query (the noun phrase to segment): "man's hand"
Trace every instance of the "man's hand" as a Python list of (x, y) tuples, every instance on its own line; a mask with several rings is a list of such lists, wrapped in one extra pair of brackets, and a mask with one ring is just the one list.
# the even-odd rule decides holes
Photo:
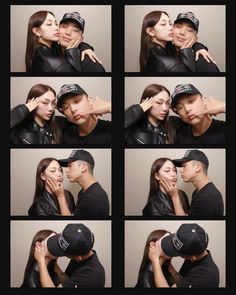
[(84, 116), (92, 114), (100, 116), (107, 113), (111, 113), (111, 103), (110, 101), (102, 100), (97, 96), (94, 98), (90, 97), (91, 105), (91, 110), (86, 112), (82, 112), (80, 113), (83, 117)]
[(163, 188), (166, 193), (167, 194), (171, 196), (171, 198), (177, 196), (178, 196), (178, 189), (177, 182), (172, 182), (165, 178), (160, 179), (160, 183), (159, 181), (161, 187)]

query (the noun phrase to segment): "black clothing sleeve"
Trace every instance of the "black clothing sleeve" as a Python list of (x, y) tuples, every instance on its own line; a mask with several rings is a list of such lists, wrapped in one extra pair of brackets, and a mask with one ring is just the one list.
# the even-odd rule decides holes
[(74, 212), (75, 208), (75, 203), (74, 198), (71, 192), (67, 190), (64, 191), (65, 195), (67, 204), (69, 209), (71, 213)]
[(138, 121), (143, 115), (144, 113), (142, 107), (141, 108), (140, 104), (136, 104), (131, 106), (125, 110), (125, 123), (124, 121), (125, 128), (127, 128), (131, 125)]
[(94, 51), (94, 49), (91, 45), (87, 44), (89, 43), (81, 42), (78, 47), (81, 52), (85, 51), (83, 50), (92, 49), (90, 50)]
[(64, 53), (65, 59), (76, 71), (76, 72), (80, 72), (82, 71), (81, 64), (81, 57), (80, 50), (77, 49), (79, 48), (71, 48), (69, 49), (65, 49)]
[(17, 106), (12, 109), (11, 108), (10, 115), (10, 129), (14, 128), (16, 126), (24, 121), (30, 113), (28, 108), (27, 108), (25, 104), (22, 104)]
[(192, 49), (193, 48), (183, 48), (185, 49), (180, 49), (179, 53), (180, 57), (181, 60), (184, 64), (189, 70), (191, 72), (196, 72), (195, 61), (195, 55)]
[[(55, 50), (48, 47), (44, 45), (45, 46), (39, 46), (36, 50), (35, 55), (32, 62), (32, 72), (39, 72), (37, 73), (46, 72), (75, 72), (79, 69), (81, 69), (79, 55), (80, 57), (80, 54), (78, 50), (78, 48), (73, 48), (65, 50), (65, 57), (60, 57), (58, 52), (59, 49)], [(72, 64), (69, 63), (71, 62)]]
[(163, 47), (159, 45), (155, 45), (150, 48), (146, 64), (146, 72), (188, 72), (195, 71), (194, 60), (194, 53), (192, 49), (191, 48), (181, 49), (179, 54), (178, 56), (175, 49), (172, 45), (168, 44), (167, 48), (163, 48)]

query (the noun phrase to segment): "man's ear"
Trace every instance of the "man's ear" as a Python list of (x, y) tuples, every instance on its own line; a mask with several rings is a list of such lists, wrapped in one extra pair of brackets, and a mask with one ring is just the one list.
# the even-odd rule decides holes
[(146, 28), (146, 32), (150, 37), (154, 37), (155, 36), (154, 29), (152, 27), (148, 27)]
[(81, 163), (81, 172), (83, 173), (87, 171), (88, 167), (86, 163)]
[(39, 28), (35, 27), (33, 27), (32, 30), (33, 34), (34, 34), (39, 37), (41, 36), (41, 33)]

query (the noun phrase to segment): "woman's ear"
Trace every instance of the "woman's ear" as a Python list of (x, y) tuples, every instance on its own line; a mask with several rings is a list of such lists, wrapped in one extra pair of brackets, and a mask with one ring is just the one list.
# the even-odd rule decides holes
[(36, 240), (35, 247), (39, 247), (41, 244), (41, 242), (37, 241)]
[(153, 241), (152, 240), (149, 244), (150, 247), (154, 247), (155, 246), (155, 242)]
[(46, 179), (45, 175), (43, 174), (45, 173), (41, 173), (40, 175), (41, 179), (45, 181)]
[(41, 36), (41, 33), (39, 28), (35, 27), (33, 27), (32, 30), (33, 34), (34, 34), (39, 37)]
[(155, 178), (159, 183), (160, 179), (159, 175), (156, 171), (154, 176)]
[(155, 35), (154, 31), (152, 27), (147, 27), (146, 30), (146, 32), (149, 36), (154, 37)]

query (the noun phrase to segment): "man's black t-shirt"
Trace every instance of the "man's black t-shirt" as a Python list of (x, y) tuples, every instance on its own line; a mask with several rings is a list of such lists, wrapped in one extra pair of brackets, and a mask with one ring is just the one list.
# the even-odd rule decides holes
[(181, 124), (180, 125), (179, 129), (177, 130), (176, 143), (181, 144), (193, 144), (220, 145), (225, 145), (226, 141), (225, 136), (225, 122), (223, 121), (213, 119), (211, 124), (209, 128), (208, 128), (206, 132), (199, 136), (194, 136), (192, 133), (192, 129), (191, 125), (185, 123)]
[(110, 208), (107, 194), (98, 182), (97, 182), (95, 183), (94, 183), (88, 188), (84, 191), (83, 189), (79, 192), (75, 210), (74, 213), (75, 216), (108, 216), (109, 214), (109, 208)]
[(69, 278), (63, 283), (62, 284), (64, 288), (104, 288), (105, 284), (105, 272), (104, 268), (99, 260), (95, 251), (93, 250), (94, 254), (84, 261), (78, 262), (75, 260), (71, 259), (71, 260), (66, 269), (65, 272)]
[(188, 214), (190, 216), (202, 216), (206, 217), (215, 216), (223, 216), (224, 205), (223, 202), (222, 196), (220, 192), (215, 186), (212, 182), (210, 182), (204, 186), (200, 191), (195, 190), (192, 195), (192, 200)]
[(110, 145), (111, 143), (111, 121), (103, 120), (99, 119), (96, 126), (92, 132), (85, 136), (80, 136), (77, 130), (78, 126), (74, 124), (70, 124), (64, 131), (63, 129), (63, 143), (68, 144), (78, 144), (82, 145), (87, 144), (93, 144), (100, 145), (98, 144), (106, 145)]
[(183, 278), (180, 282), (176, 283), (177, 287), (180, 288), (218, 288), (219, 284), (219, 270), (217, 266), (213, 260), (211, 255), (209, 251), (207, 249), (208, 253), (209, 254), (205, 256), (201, 259), (195, 262), (192, 262), (185, 260), (179, 272), (182, 276)]

